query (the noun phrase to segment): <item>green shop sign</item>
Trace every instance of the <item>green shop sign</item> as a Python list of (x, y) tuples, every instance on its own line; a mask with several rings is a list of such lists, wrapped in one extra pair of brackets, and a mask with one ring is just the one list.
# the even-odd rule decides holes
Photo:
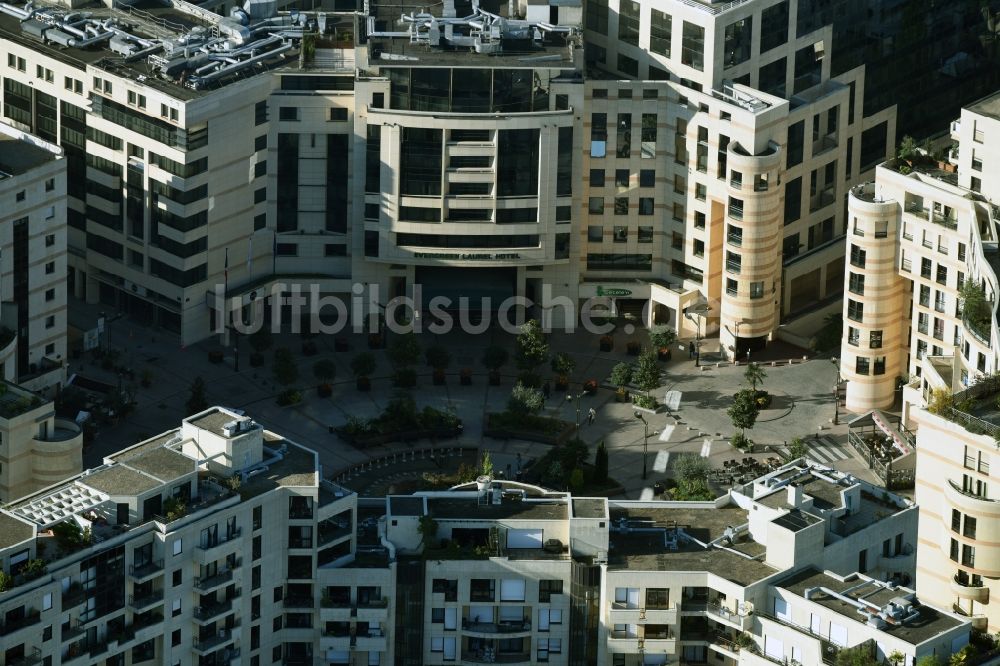
[(598, 296), (618, 297), (625, 296), (631, 296), (633, 291), (623, 288), (607, 288), (598, 286), (596, 292)]

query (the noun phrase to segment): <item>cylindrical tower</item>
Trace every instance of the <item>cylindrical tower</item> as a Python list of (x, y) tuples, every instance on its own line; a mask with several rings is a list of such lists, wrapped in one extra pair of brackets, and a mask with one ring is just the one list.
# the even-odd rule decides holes
[(849, 195), (844, 302), (844, 332), (842, 343), (840, 371), (841, 379), (847, 381), (846, 408), (854, 412), (887, 407), (894, 403), (895, 379), (904, 372), (903, 360), (908, 320), (907, 303), (907, 281), (899, 275), (896, 265), (898, 202), (883, 200), (873, 182), (852, 188)]
[(722, 263), (724, 270), (721, 298), (721, 342), (737, 359), (764, 346), (777, 325), (780, 311), (777, 290), (781, 273), (782, 209), (778, 178), (782, 150), (772, 142), (761, 154), (753, 155), (736, 142), (729, 144), (727, 161), (729, 169), (725, 220), (726, 224)]

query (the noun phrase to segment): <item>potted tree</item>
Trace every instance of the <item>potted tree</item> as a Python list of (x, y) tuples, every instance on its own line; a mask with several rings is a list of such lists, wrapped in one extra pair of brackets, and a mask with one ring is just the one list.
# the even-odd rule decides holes
[(370, 375), (374, 372), (376, 365), (376, 360), (373, 354), (369, 352), (361, 352), (352, 359), (351, 365), (351, 369), (356, 379), (356, 386), (359, 391), (369, 391), (371, 387)]
[(604, 352), (608, 352), (612, 351), (613, 347), (613, 337), (610, 335), (603, 335), (599, 340), (599, 345), (600, 351)]
[(521, 371), (519, 379), (527, 386), (536, 387), (541, 383), (537, 373), (537, 368), (549, 359), (549, 346), (545, 334), (537, 320), (532, 319), (522, 325), (516, 338), (515, 353), (516, 364)]
[(565, 391), (569, 384), (569, 377), (575, 368), (575, 360), (568, 354), (564, 352), (560, 352), (553, 357), (551, 361), (551, 368), (556, 374), (555, 387), (557, 391)]
[(472, 384), (472, 372), (471, 368), (463, 367), (460, 371), (460, 385), (467, 386)]
[(506, 349), (497, 345), (492, 345), (484, 351), (482, 362), (489, 372), (489, 384), (497, 387), (500, 383), (500, 368), (505, 365), (508, 359), (508, 353)]
[(414, 333), (410, 332), (400, 336), (395, 336), (393, 341), (387, 350), (387, 355), (394, 368), (393, 381), (395, 386), (401, 388), (412, 388), (416, 383), (416, 374), (411, 366), (416, 363), (420, 355), (420, 346)]
[(329, 397), (332, 393), (332, 387), (330, 383), (335, 376), (336, 368), (334, 363), (330, 359), (325, 359), (316, 362), (313, 367), (313, 373), (316, 378), (320, 382), (317, 386), (317, 394), (321, 397)]
[(615, 397), (617, 402), (626, 402), (629, 396), (626, 387), (632, 380), (634, 371), (634, 367), (631, 363), (621, 362), (614, 366), (611, 373), (611, 379), (612, 383), (616, 388), (616, 393)]
[(445, 384), (445, 372), (450, 363), (451, 358), (450, 354), (446, 348), (439, 344), (434, 344), (425, 350), (425, 355), (427, 363), (433, 370), (433, 381), (434, 385), (441, 385)]
[(651, 345), (657, 352), (659, 360), (664, 361), (670, 360), (671, 356), (670, 345), (676, 341), (676, 332), (668, 326), (659, 325), (652, 327), (649, 331), (649, 337)]

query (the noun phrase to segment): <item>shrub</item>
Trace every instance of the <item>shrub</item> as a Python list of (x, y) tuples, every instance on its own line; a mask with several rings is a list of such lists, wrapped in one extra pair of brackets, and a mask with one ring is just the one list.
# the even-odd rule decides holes
[(277, 404), (280, 406), (289, 406), (301, 402), (302, 398), (301, 392), (298, 390), (293, 388), (291, 389), (287, 389), (281, 392), (277, 397)]
[(413, 368), (405, 367), (399, 367), (393, 374), (393, 382), (395, 387), (402, 388), (413, 388), (416, 384), (416, 372)]
[(660, 349), (667, 349), (676, 339), (676, 332), (670, 327), (662, 325), (652, 327), (649, 331), (649, 337), (651, 345), (655, 348)]
[(524, 414), (533, 415), (541, 411), (544, 404), (544, 397), (541, 392), (536, 389), (528, 387), (519, 382), (512, 389), (507, 405), (508, 411), (514, 414), (526, 415)]
[(45, 574), (47, 570), (47, 566), (45, 561), (39, 558), (35, 558), (27, 561), (21, 571), (21, 573), (26, 579), (31, 580), (35, 579)]
[(282, 385), (287, 386), (295, 382), (298, 378), (298, 369), (292, 352), (286, 347), (275, 349), (272, 370), (276, 382)]
[(742, 450), (749, 449), (754, 443), (742, 433), (736, 433), (730, 437), (730, 444), (735, 448)]
[(632, 397), (633, 404), (638, 407), (645, 409), (655, 410), (658, 406), (658, 402), (653, 396), (641, 394), (634, 394)]
[(646, 393), (658, 387), (660, 383), (660, 367), (657, 362), (657, 355), (653, 352), (646, 352), (641, 355), (638, 360), (633, 375), (633, 380), (638, 388)]
[(420, 354), (420, 346), (415, 334), (411, 332), (403, 335), (396, 336), (386, 351), (392, 365), (396, 368), (406, 368), (415, 364), (419, 358)]
[(619, 391), (623, 391), (632, 380), (634, 372), (634, 367), (631, 363), (622, 362), (615, 365), (612, 370), (610, 379), (612, 383)]
[(549, 359), (549, 347), (544, 334), (537, 320), (530, 320), (520, 327), (520, 331), (516, 339), (516, 348), (515, 353), (517, 365), (521, 370), (532, 371)]
[(560, 352), (553, 357), (551, 361), (551, 370), (561, 377), (565, 378), (573, 373), (576, 364), (574, 359), (568, 354), (564, 352)]
[(187, 508), (183, 501), (178, 498), (170, 497), (164, 501), (163, 506), (164, 515), (168, 521), (173, 521), (186, 515)]
[(316, 362), (313, 366), (313, 373), (315, 378), (325, 383), (329, 382), (335, 377), (336, 367), (332, 360), (324, 359)]

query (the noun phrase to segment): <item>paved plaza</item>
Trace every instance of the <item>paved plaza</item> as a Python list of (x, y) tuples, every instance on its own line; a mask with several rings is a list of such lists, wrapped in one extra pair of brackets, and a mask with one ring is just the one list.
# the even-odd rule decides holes
[[(239, 372), (235, 372), (232, 348), (220, 364), (209, 363), (207, 351), (221, 348), (216, 339), (183, 349), (175, 337), (122, 318), (110, 323), (112, 345), (121, 351), (120, 361), (139, 374), (148, 369), (152, 374), (151, 386), (143, 389), (136, 380), (137, 409), (118, 425), (102, 427), (84, 457), (84, 467), (99, 465), (104, 455), (175, 426), (183, 416), (191, 382), (197, 375), (205, 379), (209, 403), (242, 409), (262, 424), (318, 451), (326, 477), (378, 460), (427, 447), (433, 443), (396, 444), (359, 450), (342, 442), (329, 428), (343, 424), (349, 416), (376, 416), (396, 392), (388, 377), (391, 370), (384, 351), (376, 351), (378, 366), (369, 393), (357, 391), (349, 363), (356, 353), (367, 349), (365, 336), (349, 335), (350, 351), (337, 353), (332, 336), (313, 337), (320, 353), (310, 357), (299, 356), (300, 337), (278, 335), (263, 367), (248, 367), (249, 347), (243, 340)], [(699, 454), (721, 469), (726, 460), (745, 457), (727, 443), (734, 430), (726, 413), (734, 393), (744, 386), (744, 367), (718, 361), (718, 341), (705, 341), (703, 368), (688, 357), (685, 340), (675, 346), (672, 360), (662, 364), (665, 371), (657, 397), (672, 407), (666, 412), (648, 415), (647, 479), (642, 479), (644, 429), (630, 404), (617, 403), (606, 381), (615, 363), (635, 359), (626, 354), (627, 341), (647, 342), (645, 331), (616, 330), (614, 351), (600, 353), (597, 336), (587, 333), (550, 335), (552, 352), (566, 351), (577, 361), (569, 395), (552, 392), (546, 404), (546, 414), (581, 424), (578, 433), (592, 453), (602, 439), (608, 447), (610, 474), (632, 499), (652, 496), (652, 483), (663, 478), (673, 456), (682, 453)], [(776, 343), (757, 359), (768, 373), (764, 386), (774, 397), (770, 408), (761, 412), (756, 427), (747, 433), (758, 445), (757, 458), (769, 458), (794, 437), (808, 438), (813, 459), (874, 481), (874, 477), (847, 443), (847, 425), (833, 425), (836, 369), (829, 359), (802, 360), (802, 350)], [(463, 436), (434, 446), (490, 450), (497, 469), (514, 471), (550, 450), (545, 444), (482, 438), (483, 414), (504, 409), (517, 372), (511, 361), (505, 368), (501, 386), (490, 387), (480, 357), (490, 343), (513, 347), (513, 337), (494, 328), (478, 337), (457, 332), (437, 337), (452, 353), (446, 386), (432, 386), (429, 367), (418, 367), (418, 385), (411, 392), (419, 407), (453, 408), (464, 424)], [(295, 351), (304, 401), (293, 407), (279, 407), (274, 400), (280, 388), (273, 380), (270, 368), (273, 347), (286, 346)], [(312, 364), (327, 357), (337, 365), (332, 397), (317, 397)], [(118, 378), (85, 355), (70, 361), (69, 372), (112, 383)], [(71, 326), (80, 329), (93, 326), (101, 307), (72, 303)], [(588, 378), (606, 385), (594, 395), (573, 399)], [(472, 386), (459, 386), (459, 369), (469, 367), (474, 373)], [(589, 409), (597, 411), (593, 425), (586, 424)], [(419, 341), (426, 347), (433, 337), (425, 332)]]

